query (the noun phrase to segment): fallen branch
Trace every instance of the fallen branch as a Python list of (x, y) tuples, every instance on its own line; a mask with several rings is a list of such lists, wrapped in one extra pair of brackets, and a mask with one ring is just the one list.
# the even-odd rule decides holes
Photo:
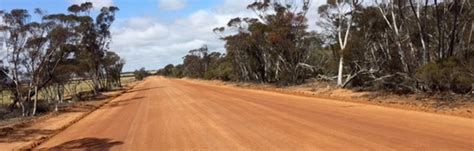
[(359, 71), (352, 75), (350, 74), (348, 75), (346, 81), (343, 83), (342, 88), (344, 88), (354, 79), (358, 76), (363, 73), (365, 73), (368, 71), (366, 70), (359, 70)]
[(333, 81), (337, 79), (337, 76), (330, 77), (323, 75), (319, 74), (317, 77), (318, 80)]

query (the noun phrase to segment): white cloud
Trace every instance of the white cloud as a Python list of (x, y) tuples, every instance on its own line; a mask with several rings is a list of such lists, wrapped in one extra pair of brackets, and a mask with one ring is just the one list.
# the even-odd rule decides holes
[(113, 2), (113, 0), (69, 0), (67, 1), (71, 4), (80, 4), (85, 2), (89, 2), (93, 3), (94, 8), (99, 8), (99, 9), (103, 7), (106, 7), (114, 5)]
[[(113, 30), (113, 42), (111, 46), (112, 50), (117, 52), (122, 56), (126, 58), (127, 62), (125, 70), (129, 71), (143, 67), (150, 69), (157, 69), (171, 63), (176, 64), (182, 62), (182, 58), (189, 50), (197, 48), (205, 44), (209, 47), (210, 51), (214, 51), (225, 52), (224, 45), (224, 41), (220, 40), (219, 37), (212, 32), (213, 28), (225, 26), (230, 19), (237, 17), (256, 17), (252, 11), (246, 9), (246, 5), (254, 1), (252, 0), (224, 0), (221, 4), (214, 8), (195, 11), (186, 17), (176, 19), (170, 22), (164, 22), (152, 17), (142, 16), (143, 17), (130, 18), (117, 24)], [(317, 6), (308, 14), (310, 29), (314, 29), (315, 20), (317, 19)]]
[(186, 7), (187, 5), (186, 1), (184, 0), (159, 0), (159, 8), (162, 10), (169, 11), (173, 11), (180, 10)]

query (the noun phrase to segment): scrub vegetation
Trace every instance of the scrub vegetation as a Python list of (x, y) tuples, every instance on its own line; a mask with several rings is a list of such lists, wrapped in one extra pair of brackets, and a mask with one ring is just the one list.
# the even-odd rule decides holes
[[(282, 1), (272, 0), (257, 0), (246, 7), (256, 13), (257, 18), (247, 18), (237, 17), (229, 21), (226, 27), (217, 27), (213, 31), (226, 42), (224, 55), (218, 52), (209, 52), (206, 46), (191, 51), (185, 56), (182, 65), (168, 65), (159, 71), (159, 75), (178, 77), (183, 77), (259, 83), (267, 83), (282, 86), (301, 84), (313, 79), (332, 82), (339, 87), (387, 91), (399, 94), (422, 93), (435, 93), (444, 92), (462, 94), (472, 94), (474, 82), (474, 55), (473, 46), (474, 14), (472, 1), (466, 0), (441, 1), (415, 0), (376, 0), (370, 3), (359, 0), (331, 0), (317, 9), (321, 18), (315, 23), (307, 23), (307, 15), (311, 1), (307, 0)], [(308, 24), (316, 24), (320, 30), (314, 31), (308, 31)]]

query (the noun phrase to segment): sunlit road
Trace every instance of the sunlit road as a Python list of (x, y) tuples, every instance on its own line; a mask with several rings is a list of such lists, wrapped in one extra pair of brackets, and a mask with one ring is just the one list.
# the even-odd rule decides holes
[(276, 93), (213, 85), (183, 80), (169, 79), (158, 77), (152, 77), (137, 85), (134, 89), (101, 108), (41, 145), (37, 149), (53, 149), (116, 150), (225, 150), (421, 150), (474, 150), (474, 123), (472, 119), (462, 118), (360, 104), (313, 98), (288, 95)]

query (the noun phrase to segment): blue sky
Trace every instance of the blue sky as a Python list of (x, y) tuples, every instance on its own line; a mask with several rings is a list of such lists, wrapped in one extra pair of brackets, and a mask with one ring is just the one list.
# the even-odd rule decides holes
[[(212, 28), (225, 26), (228, 21), (232, 18), (239, 17), (253, 17), (256, 15), (251, 11), (246, 9), (246, 6), (255, 0), (0, 0), (0, 10), (9, 10), (17, 8), (27, 9), (31, 11), (35, 8), (41, 8), (47, 10), (49, 14), (66, 12), (68, 6), (88, 1), (93, 3), (98, 8), (111, 5), (118, 6), (120, 10), (117, 15), (117, 20), (112, 27), (113, 39), (111, 46), (111, 50), (116, 52), (126, 59), (127, 63), (124, 70), (131, 71), (143, 67), (150, 69), (158, 69), (168, 64), (177, 64), (182, 62), (182, 57), (190, 50), (207, 44), (211, 51), (216, 51), (225, 52), (224, 43), (212, 32)], [(310, 27), (314, 25), (313, 19), (317, 18), (316, 10), (318, 5), (327, 0), (313, 0), (314, 6), (308, 17), (310, 21)]]
[[(121, 10), (118, 14), (117, 17), (121, 19), (125, 19), (130, 17), (143, 16), (152, 16), (170, 20), (177, 18), (186, 16), (198, 10), (203, 9), (207, 9), (211, 8), (221, 2), (220, 0), (189, 0), (185, 1), (186, 5), (182, 9), (176, 10), (160, 10), (160, 4), (163, 4), (158, 0), (112, 0), (114, 1), (106, 0), (101, 1), (110, 1), (114, 6), (118, 6)], [(50, 14), (57, 13), (64, 13), (71, 4), (76, 3), (83, 1), (89, 1), (87, 0), (0, 0), (0, 10), (9, 10), (19, 8), (30, 10), (32, 10), (35, 8), (39, 8), (46, 9)], [(95, 0), (88, 0), (91, 1), (97, 1)], [(177, 1), (175, 0), (168, 0), (171, 1)]]

